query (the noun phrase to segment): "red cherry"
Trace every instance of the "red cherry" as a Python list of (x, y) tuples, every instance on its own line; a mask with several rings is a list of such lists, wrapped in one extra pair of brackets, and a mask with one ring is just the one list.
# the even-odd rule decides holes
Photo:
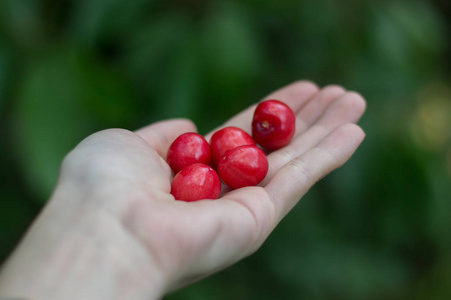
[(211, 159), (214, 167), (217, 167), (218, 162), (221, 158), (227, 151), (242, 145), (257, 145), (253, 139), (248, 133), (241, 129), (236, 127), (226, 127), (221, 129), (214, 133), (210, 140), (211, 154)]
[(195, 163), (199, 163), (210, 164), (211, 155), (210, 151), (210, 147), (208, 143), (203, 136), (197, 133), (192, 132), (188, 132), (181, 135), (172, 143), (168, 151), (167, 156), (167, 161), (172, 170), (177, 173), (185, 167)]
[(227, 185), (233, 189), (235, 189), (247, 186), (254, 186), (261, 182), (266, 176), (268, 169), (268, 161), (264, 152), (258, 147), (250, 145), (243, 145), (228, 151), (227, 151), (218, 164), (218, 172), (221, 178)]
[(171, 185), (171, 193), (175, 198), (177, 200), (181, 200), (189, 202), (204, 199), (218, 199), (221, 189), (221, 182), (219, 177), (215, 170), (211, 168), (211, 167), (201, 163), (196, 163), (183, 168), (180, 172), (175, 175)]
[(255, 110), (252, 125), (252, 136), (257, 143), (263, 147), (272, 150), (281, 148), (289, 144), (295, 132), (295, 124), (296, 118), (292, 109), (283, 102), (276, 100), (267, 100), (259, 104)]

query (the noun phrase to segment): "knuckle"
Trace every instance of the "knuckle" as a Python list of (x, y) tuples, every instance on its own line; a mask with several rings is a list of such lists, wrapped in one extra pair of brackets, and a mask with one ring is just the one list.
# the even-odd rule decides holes
[(296, 81), (291, 85), (295, 88), (296, 92), (308, 90), (317, 91), (319, 91), (319, 89), (318, 85), (311, 81), (305, 80), (300, 80)]
[(331, 84), (333, 85), (328, 85), (323, 88), (323, 92), (327, 93), (336, 94), (342, 94), (346, 93), (346, 92), (345, 88), (339, 85)]

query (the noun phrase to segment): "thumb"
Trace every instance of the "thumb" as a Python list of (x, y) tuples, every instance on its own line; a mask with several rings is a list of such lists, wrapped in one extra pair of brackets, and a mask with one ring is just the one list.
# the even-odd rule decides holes
[(134, 132), (141, 137), (155, 149), (161, 157), (166, 158), (167, 151), (172, 142), (181, 134), (187, 132), (197, 132), (196, 127), (193, 122), (187, 119), (173, 119), (169, 120), (158, 122), (142, 128)]

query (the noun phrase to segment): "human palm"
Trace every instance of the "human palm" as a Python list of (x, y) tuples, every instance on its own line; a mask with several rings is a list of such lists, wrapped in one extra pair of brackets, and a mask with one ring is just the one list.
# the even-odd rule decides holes
[[(176, 201), (170, 193), (170, 185), (173, 175), (165, 160), (166, 153), (172, 141), (182, 133), (197, 130), (191, 121), (178, 119), (159, 122), (134, 132), (117, 129), (111, 129), (94, 134), (83, 141), (68, 155), (63, 164), (59, 186), (67, 186), (66, 190), (84, 190), (85, 200), (81, 202), (85, 210), (108, 212), (109, 227), (118, 229), (105, 232), (107, 244), (117, 248), (122, 257), (138, 257), (121, 263), (137, 278), (153, 278), (153, 289), (158, 289), (159, 297), (163, 294), (221, 269), (249, 255), (258, 249), (278, 223), (291, 209), (313, 184), (349, 159), (365, 136), (362, 131), (355, 123), (361, 116), (365, 108), (365, 102), (361, 96), (337, 86), (330, 86), (320, 90), (311, 82), (297, 82), (266, 97), (282, 100), (295, 111), (297, 119), (295, 136), (288, 146), (268, 154), (269, 170), (267, 176), (259, 186), (242, 188), (230, 192), (225, 186), (219, 199), (190, 202)], [(235, 116), (222, 126), (236, 126), (250, 132), (254, 105)], [(205, 138), (210, 139), (212, 133), (208, 133)]]

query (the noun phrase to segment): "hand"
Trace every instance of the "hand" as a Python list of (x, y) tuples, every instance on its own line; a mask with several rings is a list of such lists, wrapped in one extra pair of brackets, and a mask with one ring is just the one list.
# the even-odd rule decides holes
[[(311, 82), (297, 82), (275, 92), (267, 97), (282, 100), (294, 110), (297, 117), (296, 134), (289, 145), (268, 155), (270, 169), (264, 181), (258, 187), (247, 187), (223, 194), (220, 199), (191, 202), (175, 201), (170, 193), (171, 171), (165, 161), (165, 156), (170, 143), (183, 132), (196, 131), (194, 124), (187, 120), (172, 120), (160, 122), (133, 132), (117, 129), (106, 130), (92, 135), (79, 144), (65, 159), (54, 195), (19, 247), (6, 264), (0, 277), (0, 295), (31, 297), (38, 299), (139, 299), (159, 298), (166, 293), (219, 270), (251, 254), (258, 249), (278, 223), (293, 207), (314, 183), (347, 161), (365, 137), (363, 131), (355, 124), (365, 110), (365, 102), (361, 96), (337, 86), (330, 86), (320, 90)], [(249, 132), (255, 104), (231, 119), (222, 126), (237, 126)]]

